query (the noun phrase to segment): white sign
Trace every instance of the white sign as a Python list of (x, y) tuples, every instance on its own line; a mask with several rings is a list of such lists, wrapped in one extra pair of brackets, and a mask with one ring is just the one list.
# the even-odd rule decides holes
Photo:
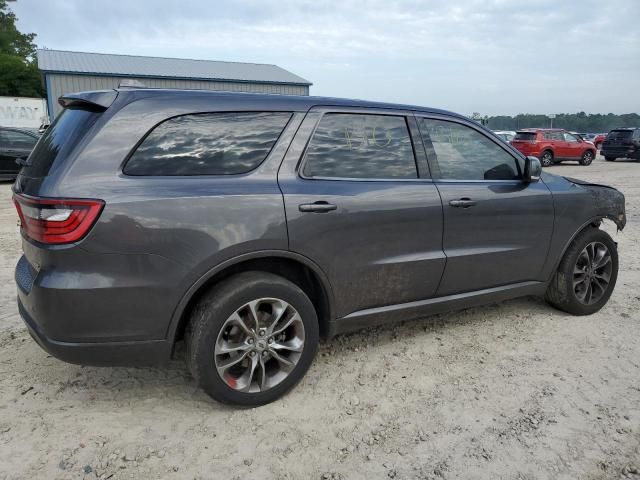
[(45, 99), (39, 98), (15, 97), (0, 97), (0, 126), (24, 128), (38, 128), (44, 122), (46, 122), (47, 114), (46, 102)]

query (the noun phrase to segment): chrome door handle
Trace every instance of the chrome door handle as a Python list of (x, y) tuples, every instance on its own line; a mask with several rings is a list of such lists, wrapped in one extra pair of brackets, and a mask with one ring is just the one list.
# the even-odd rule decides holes
[(302, 212), (325, 213), (338, 209), (336, 205), (321, 201), (313, 203), (307, 204), (299, 204), (299, 211)]
[(449, 205), (453, 207), (457, 207), (468, 208), (475, 205), (477, 203), (469, 198), (461, 198), (461, 199), (449, 201)]

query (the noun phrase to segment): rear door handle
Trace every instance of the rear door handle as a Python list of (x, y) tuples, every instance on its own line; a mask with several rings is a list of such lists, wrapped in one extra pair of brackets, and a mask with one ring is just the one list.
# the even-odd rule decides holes
[(458, 207), (467, 208), (477, 205), (475, 204), (477, 203), (469, 198), (461, 198), (461, 199), (449, 201), (449, 205), (453, 207)]
[(299, 211), (303, 212), (324, 213), (332, 211), (337, 209), (337, 206), (323, 201), (313, 202), (315, 203), (305, 204), (299, 204)]

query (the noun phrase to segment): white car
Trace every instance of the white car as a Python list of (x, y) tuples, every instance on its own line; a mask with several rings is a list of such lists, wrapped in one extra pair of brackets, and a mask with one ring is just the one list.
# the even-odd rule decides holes
[(493, 131), (493, 133), (508, 143), (515, 137), (516, 133), (515, 131)]

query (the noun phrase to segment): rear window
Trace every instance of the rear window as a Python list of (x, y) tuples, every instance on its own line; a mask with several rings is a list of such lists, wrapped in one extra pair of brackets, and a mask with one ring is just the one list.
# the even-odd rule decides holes
[(633, 135), (633, 131), (631, 130), (613, 130), (608, 134), (606, 139), (609, 140), (616, 140), (618, 141), (627, 140), (631, 139)]
[(26, 164), (21, 171), (22, 175), (35, 178), (47, 176), (51, 168), (57, 160), (66, 158), (81, 140), (99, 117), (101, 113), (77, 109), (65, 109), (54, 121), (41, 138), (30, 155)]
[(219, 113), (186, 115), (169, 119), (155, 127), (137, 148), (124, 167), (124, 174), (138, 176), (171, 176), (222, 175), (246, 173), (260, 165), (270, 152), (290, 118), (291, 113), (273, 112), (244, 112), (242, 113)]
[(535, 132), (517, 132), (513, 140), (516, 141), (520, 140), (521, 141), (532, 141), (536, 140), (536, 137), (537, 133)]

